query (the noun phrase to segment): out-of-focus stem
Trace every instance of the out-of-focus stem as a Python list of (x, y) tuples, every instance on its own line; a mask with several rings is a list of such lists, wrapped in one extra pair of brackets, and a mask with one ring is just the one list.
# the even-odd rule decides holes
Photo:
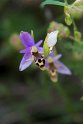
[(72, 19), (74, 30), (75, 32), (77, 29), (77, 27), (73, 18), (74, 17), (71, 17)]
[(68, 5), (68, 4), (67, 0), (64, 0), (65, 4)]
[(67, 111), (68, 112), (71, 114), (73, 114), (75, 111), (72, 101), (70, 100), (65, 91), (59, 82), (57, 84), (56, 82), (56, 87), (60, 93), (64, 100)]
[(69, 38), (74, 41), (75, 41), (75, 38), (74, 37), (70, 35)]

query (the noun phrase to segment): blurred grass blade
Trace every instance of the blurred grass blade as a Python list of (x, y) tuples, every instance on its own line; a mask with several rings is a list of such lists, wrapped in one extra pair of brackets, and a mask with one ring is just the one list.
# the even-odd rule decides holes
[(51, 0), (45, 0), (45, 1), (41, 3), (41, 7), (44, 7), (46, 5), (54, 5), (65, 6), (65, 3), (63, 2)]

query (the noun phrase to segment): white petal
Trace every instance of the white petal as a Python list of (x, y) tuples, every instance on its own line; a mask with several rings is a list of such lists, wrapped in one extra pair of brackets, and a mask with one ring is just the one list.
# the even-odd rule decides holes
[(57, 30), (53, 32), (47, 34), (48, 38), (47, 44), (48, 42), (48, 47), (52, 47), (56, 44), (57, 40), (57, 36), (59, 31)]

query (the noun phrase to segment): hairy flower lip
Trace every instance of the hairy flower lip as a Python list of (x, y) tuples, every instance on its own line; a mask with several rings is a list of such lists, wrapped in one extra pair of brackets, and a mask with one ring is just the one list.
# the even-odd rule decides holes
[(61, 62), (58, 60), (61, 58), (61, 54), (56, 55), (58, 56), (53, 56), (51, 53), (46, 60), (46, 67), (48, 71), (49, 69), (49, 64), (52, 63), (53, 63), (56, 68), (58, 73), (64, 74), (67, 75), (71, 75), (72, 74), (70, 70), (67, 68), (69, 67), (67, 67)]

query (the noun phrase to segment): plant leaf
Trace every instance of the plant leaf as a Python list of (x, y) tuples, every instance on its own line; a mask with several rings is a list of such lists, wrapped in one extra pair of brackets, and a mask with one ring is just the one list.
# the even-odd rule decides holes
[(41, 3), (41, 7), (44, 7), (46, 5), (54, 5), (65, 6), (65, 3), (63, 2), (51, 0), (45, 0), (45, 1)]

